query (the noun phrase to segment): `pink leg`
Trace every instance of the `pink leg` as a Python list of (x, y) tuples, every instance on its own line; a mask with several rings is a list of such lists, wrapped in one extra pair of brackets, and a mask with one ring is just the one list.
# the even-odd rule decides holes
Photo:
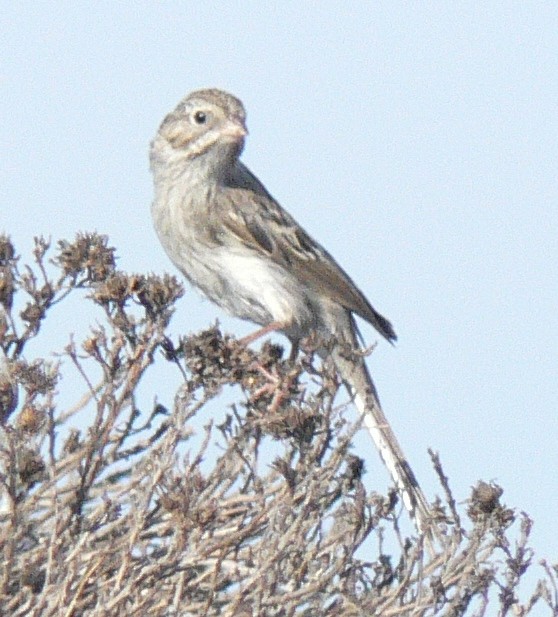
[(250, 344), (259, 338), (271, 332), (282, 330), (285, 326), (285, 324), (281, 322), (273, 322), (240, 339), (238, 342), (243, 345), (246, 346)]

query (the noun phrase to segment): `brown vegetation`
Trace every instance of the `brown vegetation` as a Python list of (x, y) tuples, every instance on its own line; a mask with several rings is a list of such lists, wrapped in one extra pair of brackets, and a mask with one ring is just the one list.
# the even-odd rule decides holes
[[(0, 615), (131, 616), (251, 616), (527, 615), (535, 605), (552, 616), (558, 609), (555, 566), (534, 564), (528, 543), (531, 519), (504, 506), (500, 487), (480, 481), (471, 494), (466, 514), (459, 511), (437, 456), (431, 453), (443, 497), (433, 505), (441, 538), (433, 546), (425, 538), (405, 537), (396, 496), (368, 492), (363, 484), (364, 461), (355, 455), (350, 443), (358, 425), (338, 402), (336, 377), (313, 358), (311, 344), (294, 364), (284, 359), (281, 348), (267, 343), (256, 353), (215, 328), (172, 342), (165, 331), (182, 288), (174, 278), (123, 274), (115, 269), (114, 251), (103, 237), (92, 234), (61, 243), (54, 252), (44, 240), (37, 240), (32, 267), (22, 266), (9, 239), (0, 236)], [(68, 324), (68, 340), (60, 344), (60, 360), (74, 367), (80, 381), (63, 382), (60, 363), (30, 356), (29, 343), (39, 336), (52, 308), (82, 288), (81, 302), (101, 307), (105, 319), (78, 343), (69, 338), (76, 324)], [(180, 371), (183, 381), (171, 410), (141, 399), (137, 387), (155, 363), (165, 363), (167, 371)], [(208, 404), (220, 405), (223, 387), (234, 384), (236, 401), (221, 412), (222, 421), (213, 422), (205, 411)], [(540, 568), (541, 579), (533, 591), (518, 588), (529, 567)], [(77, 405), (65, 407), (58, 401), (61, 389), (84, 394)]]

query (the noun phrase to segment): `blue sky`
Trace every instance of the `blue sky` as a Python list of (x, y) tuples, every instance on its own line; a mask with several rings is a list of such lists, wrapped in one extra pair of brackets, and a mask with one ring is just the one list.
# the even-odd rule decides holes
[[(558, 282), (558, 4), (531, 2), (320, 3), (278, 2), (273, 8), (263, 3), (87, 2), (5, 3), (0, 48), (0, 114), (1, 182), (0, 229), (11, 234), (24, 258), (29, 259), (34, 234), (71, 239), (79, 229), (107, 233), (120, 256), (119, 266), (130, 271), (173, 271), (152, 229), (149, 210), (152, 193), (147, 147), (164, 115), (190, 90), (208, 86), (225, 88), (245, 102), (250, 133), (244, 159), (276, 198), (336, 257), (374, 304), (395, 326), (400, 339), (395, 349), (381, 342), (370, 361), (384, 407), (428, 494), (438, 491), (426, 452), (427, 446), (439, 451), (457, 496), (464, 498), (478, 478), (500, 482), (506, 503), (528, 512), (535, 520), (533, 539), (540, 558), (557, 559), (558, 436)], [(226, 329), (242, 335), (252, 327), (229, 318), (193, 293), (186, 293), (173, 322), (172, 332), (199, 330), (219, 316)], [(362, 452), (382, 489), (388, 483), (373, 454)], [(365, 326), (364, 335), (373, 343), (376, 334)]]

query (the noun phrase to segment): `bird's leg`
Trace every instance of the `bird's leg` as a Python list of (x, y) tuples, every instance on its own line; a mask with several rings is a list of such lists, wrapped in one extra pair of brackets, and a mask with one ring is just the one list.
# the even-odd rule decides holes
[(269, 324), (242, 338), (238, 341), (241, 345), (246, 346), (250, 344), (256, 340), (269, 333), (282, 330), (286, 325), (282, 322), (276, 321)]

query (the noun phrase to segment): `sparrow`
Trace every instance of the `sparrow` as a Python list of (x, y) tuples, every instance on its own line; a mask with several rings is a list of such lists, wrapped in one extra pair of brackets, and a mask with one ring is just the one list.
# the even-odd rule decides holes
[(431, 520), (429, 505), (382, 409), (360, 345), (355, 315), (367, 321), (390, 343), (397, 339), (390, 321), (377, 312), (349, 276), (323, 247), (315, 241), (271, 195), (260, 181), (240, 160), (247, 134), (245, 109), (239, 98), (218, 89), (201, 89), (188, 94), (163, 120), (151, 144), (150, 163), (154, 181), (153, 221), (158, 237), (170, 259), (192, 285), (230, 314), (262, 326), (253, 338), (267, 332), (276, 331), (283, 333), (296, 349), (300, 340), (314, 332), (321, 342), (319, 353), (325, 359), (331, 359), (349, 391), (405, 505), (419, 532), (427, 529)]

